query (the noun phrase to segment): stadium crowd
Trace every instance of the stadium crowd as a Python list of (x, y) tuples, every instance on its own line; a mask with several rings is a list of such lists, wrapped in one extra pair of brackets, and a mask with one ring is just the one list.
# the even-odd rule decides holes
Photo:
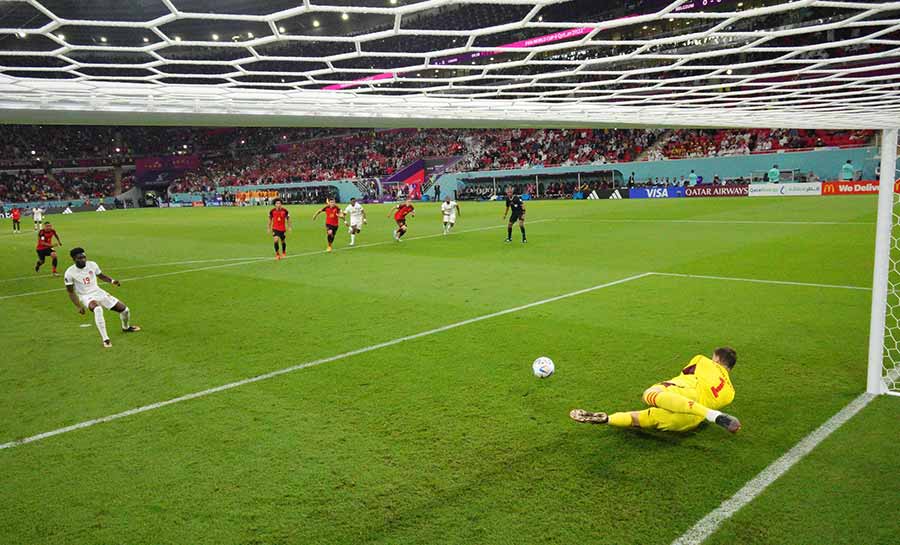
[[(40, 174), (28, 171), (0, 174), (0, 202), (16, 202), (62, 200), (74, 200), (85, 201), (114, 195), (115, 182), (112, 170), (93, 170), (84, 172), (62, 172), (54, 175)], [(126, 190), (133, 185), (133, 176), (122, 177), (122, 190)]]
[[(0, 200), (7, 202), (113, 196), (113, 170), (81, 167), (77, 173), (55, 165), (50, 149), (59, 154), (78, 154), (65, 160), (86, 161), (93, 167), (128, 164), (141, 154), (195, 154), (202, 159), (200, 168), (174, 176), (168, 191), (190, 193), (211, 192), (217, 188), (347, 179), (365, 185), (363, 194), (377, 193), (370, 179), (388, 176), (416, 160), (431, 157), (452, 158), (451, 172), (549, 167), (756, 153), (803, 148), (864, 145), (875, 136), (871, 131), (729, 130), (503, 129), (398, 129), (386, 130), (340, 129), (113, 127), (58, 127), (51, 131), (32, 126), (9, 126), (0, 139), (0, 144), (12, 152), (4, 161), (29, 160), (31, 149), (36, 152), (27, 169), (8, 169), (0, 178)], [(112, 158), (108, 153), (111, 144), (121, 151)], [(129, 188), (133, 179), (125, 178), (123, 188)], [(33, 174), (38, 165), (45, 174)]]
[(200, 171), (186, 174), (173, 185), (173, 191), (184, 192), (208, 191), (211, 187), (343, 179), (356, 179), (390, 175), (403, 166), (423, 157), (461, 157), (454, 167), (454, 171), (487, 170), (605, 163), (635, 160), (645, 148), (653, 143), (661, 131), (611, 130), (580, 129), (572, 130), (511, 129), (503, 130), (397, 129), (393, 130), (346, 133), (327, 138), (321, 137), (292, 144), (279, 145), (266, 155), (247, 153), (206, 161)]
[(832, 131), (792, 129), (753, 129), (747, 130), (676, 130), (669, 132), (661, 143), (646, 156), (650, 160), (692, 158), (718, 156), (743, 155), (793, 149), (816, 148), (829, 146), (851, 147), (864, 145), (874, 137), (873, 131), (860, 130), (854, 131)]

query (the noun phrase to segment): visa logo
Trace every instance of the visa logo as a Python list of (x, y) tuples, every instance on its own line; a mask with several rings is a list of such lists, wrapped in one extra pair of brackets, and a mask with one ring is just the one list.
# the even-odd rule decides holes
[(646, 191), (647, 198), (665, 198), (669, 197), (667, 189), (663, 188), (649, 188), (643, 190)]

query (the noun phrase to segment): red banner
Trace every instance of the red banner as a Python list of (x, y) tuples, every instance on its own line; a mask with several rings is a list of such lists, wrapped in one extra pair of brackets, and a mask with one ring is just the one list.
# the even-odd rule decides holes
[(749, 195), (749, 186), (745, 184), (727, 185), (722, 186), (714, 185), (709, 186), (705, 185), (694, 186), (685, 188), (685, 197), (740, 197)]
[(822, 195), (826, 196), (839, 195), (854, 195), (877, 194), (879, 189), (879, 185), (878, 181), (830, 181), (822, 183)]

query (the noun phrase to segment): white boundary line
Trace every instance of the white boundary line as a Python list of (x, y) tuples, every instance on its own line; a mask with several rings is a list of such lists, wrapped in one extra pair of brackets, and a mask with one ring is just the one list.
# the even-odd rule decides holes
[[(563, 221), (570, 221), (594, 223), (686, 223), (709, 224), (753, 224), (794, 225), (874, 225), (874, 222), (838, 222), (804, 221), (724, 220), (689, 220), (667, 219), (592, 219), (568, 218)], [(240, 257), (181, 261), (114, 267), (118, 271), (125, 270), (156, 267), (233, 261), (256, 260), (267, 260), (269, 256), (260, 256), (258, 257)], [(7, 278), (0, 278), (0, 283), (26, 280), (45, 279), (45, 276), (28, 275), (19, 277)], [(528, 223), (539, 223), (552, 220), (545, 219), (533, 221)], [(415, 240), (428, 237), (411, 237), (406, 240)], [(470, 230), (460, 230), (459, 234)], [(364, 247), (369, 245), (361, 245), (358, 247)]]
[(642, 273), (602, 284), (552, 297), (538, 301), (465, 320), (429, 330), (336, 355), (311, 361), (249, 378), (132, 409), (100, 418), (89, 420), (65, 427), (1, 444), (0, 450), (7, 449), (107, 422), (150, 411), (170, 405), (202, 397), (280, 376), (289, 373), (388, 347), (412, 340), (432, 335), (467, 325), (520, 311), (640, 279), (648, 276), (652, 273)]
[(586, 219), (572, 218), (565, 221), (573, 221), (597, 223), (674, 223), (697, 224), (738, 224), (761, 225), (812, 225), (816, 226), (831, 225), (837, 226), (846, 225), (875, 225), (875, 222), (864, 222), (810, 221), (794, 221), (786, 220), (782, 221), (774, 220), (770, 221), (764, 220), (701, 220), (679, 219)]
[(705, 516), (680, 537), (673, 541), (671, 545), (700, 545), (709, 537), (727, 520), (735, 513), (761, 494), (766, 488), (783, 475), (831, 434), (868, 405), (875, 396), (864, 392), (818, 428), (805, 437), (786, 453), (769, 465), (717, 508)]
[[(185, 269), (136, 277), (118, 279), (124, 282), (143, 280), (203, 271), (219, 269), (261, 262), (274, 261), (270, 258), (247, 258), (242, 261), (196, 268)], [(447, 236), (442, 233), (405, 238), (403, 242), (441, 237), (445, 236), (452, 237), (456, 234), (476, 232), (501, 228), (506, 224), (502, 224), (456, 231)], [(0, 296), (0, 301), (17, 298), (63, 291), (65, 288), (48, 289)], [(363, 248), (367, 248), (397, 243), (396, 241), (390, 240), (352, 246), (346, 246), (335, 249), (334, 251), (351, 251)], [(322, 254), (327, 254), (323, 250), (290, 255), (284, 258), (285, 260)], [(544, 219), (528, 222), (532, 224), (555, 221), (551, 219)]]
[(746, 278), (688, 274), (656, 272), (651, 272), (650, 275), (700, 279), (743, 282), (767, 284), (796, 286), (826, 288), (855, 290), (871, 291), (870, 287), (847, 285), (841, 285), (787, 281)]
[[(269, 256), (249, 257), (220, 258), (201, 260), (195, 260), (155, 263), (117, 267), (113, 267), (116, 271), (169, 266), (222, 262), (239, 261), (272, 259)], [(0, 283), (27, 280), (45, 280), (52, 277), (45, 275), (32, 275), (0, 279)]]
[[(823, 441), (827, 437), (861, 410), (873, 399), (873, 395), (864, 393), (799, 442), (790, 450), (767, 467), (716, 509), (708, 514), (680, 537), (673, 541), (672, 545), (699, 545), (712, 535), (721, 525), (739, 510), (757, 497), (771, 484), (779, 478)], [(808, 287), (871, 291), (870, 287), (744, 278), (686, 274), (652, 272), (651, 275), (661, 276), (781, 285)]]

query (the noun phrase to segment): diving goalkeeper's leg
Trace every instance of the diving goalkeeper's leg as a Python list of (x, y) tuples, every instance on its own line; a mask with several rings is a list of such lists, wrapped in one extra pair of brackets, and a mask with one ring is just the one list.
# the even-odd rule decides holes
[(732, 433), (736, 433), (741, 427), (740, 422), (734, 417), (716, 410), (710, 409), (696, 401), (695, 401), (661, 385), (649, 387), (643, 394), (643, 400), (647, 405), (664, 409), (674, 413), (689, 414), (704, 418), (708, 421), (716, 424)]

